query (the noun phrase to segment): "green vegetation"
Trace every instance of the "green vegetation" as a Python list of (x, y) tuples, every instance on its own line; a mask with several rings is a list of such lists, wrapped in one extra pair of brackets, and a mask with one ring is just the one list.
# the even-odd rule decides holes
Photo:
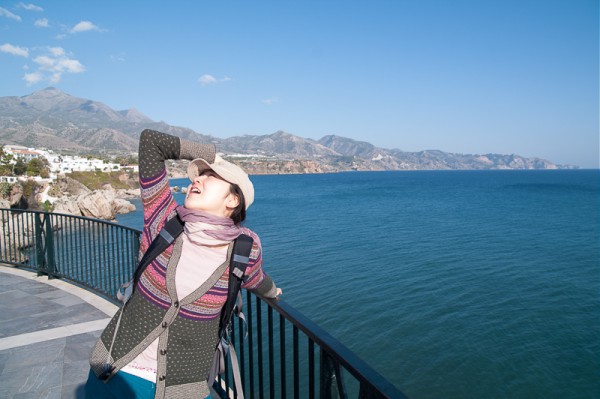
[(137, 165), (138, 163), (138, 159), (136, 156), (128, 155), (124, 155), (122, 156), (118, 156), (114, 157), (113, 162), (116, 163), (120, 164), (120, 166), (126, 166)]
[(7, 182), (0, 182), (0, 198), (8, 198), (9, 195), (12, 189), (12, 184)]
[(43, 178), (49, 178), (49, 172), (47, 166), (48, 162), (44, 159), (34, 158), (27, 164), (27, 169), (26, 171), (28, 176), (39, 176)]
[(28, 176), (40, 176), (43, 178), (49, 178), (49, 166), (48, 161), (44, 158), (35, 158), (28, 162), (26, 162), (21, 158), (16, 159), (14, 164), (11, 162), (15, 159), (12, 155), (8, 154), (3, 150), (3, 146), (0, 146), (0, 175), (7, 176), (21, 176), (26, 174)]
[(12, 166), (10, 163), (12, 160), (12, 155), (8, 154), (3, 150), (3, 146), (0, 146), (0, 175), (4, 175), (4, 176), (13, 174), (12, 173)]
[(61, 197), (62, 195), (62, 191), (60, 185), (56, 184), (51, 184), (47, 194), (53, 197)]
[(25, 174), (27, 170), (27, 163), (24, 162), (23, 159), (19, 158), (13, 166), (12, 174), (16, 175), (17, 176), (21, 176)]
[(15, 207), (19, 209), (40, 209), (40, 204), (36, 200), (36, 196), (39, 192), (42, 187), (33, 181), (26, 181), (20, 183), (23, 189), (22, 197), (18, 204)]
[(41, 206), (42, 210), (46, 212), (53, 212), (54, 208), (54, 205), (48, 200), (46, 200)]
[(74, 172), (69, 174), (69, 177), (78, 181), (91, 190), (101, 189), (104, 184), (110, 184), (115, 189), (128, 189), (133, 188), (125, 181), (123, 181), (119, 178), (124, 175), (122, 172), (112, 172), (106, 173), (98, 171), (91, 172)]

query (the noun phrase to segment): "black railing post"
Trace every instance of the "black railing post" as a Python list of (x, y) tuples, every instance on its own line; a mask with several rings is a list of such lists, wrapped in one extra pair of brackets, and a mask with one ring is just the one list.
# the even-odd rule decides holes
[(54, 278), (56, 273), (55, 266), (54, 252), (53, 235), (53, 230), (50, 215), (48, 212), (34, 212), (35, 224), (35, 244), (38, 268), (37, 269), (37, 274), (39, 275), (46, 274), (49, 279)]
[(343, 382), (342, 375), (340, 371), (339, 365), (326, 351), (321, 348), (320, 353), (320, 399), (330, 399), (334, 398), (347, 399), (347, 396)]
[(314, 341), (310, 338), (308, 338), (308, 362), (309, 368), (308, 373), (309, 385), (309, 396), (308, 394), (309, 399), (313, 399), (315, 396), (315, 362), (314, 355), (315, 351), (314, 346)]
[(360, 389), (358, 399), (385, 399), (385, 398), (379, 391), (375, 389), (372, 385), (365, 382), (360, 383)]
[(56, 269), (54, 253), (54, 239), (53, 228), (51, 220), (51, 216), (47, 211), (43, 213), (44, 216), (45, 246), (46, 269), (49, 279), (54, 278), (56, 273)]
[(43, 238), (44, 235), (43, 222), (41, 219), (41, 214), (37, 212), (34, 213), (35, 227), (35, 243), (37, 262), (37, 272), (38, 276), (44, 274), (46, 269), (45, 250), (45, 242)]

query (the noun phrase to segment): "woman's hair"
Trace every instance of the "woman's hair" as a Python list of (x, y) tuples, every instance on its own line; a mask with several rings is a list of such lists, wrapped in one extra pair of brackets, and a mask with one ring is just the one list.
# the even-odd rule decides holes
[(236, 225), (240, 224), (244, 221), (246, 217), (246, 213), (245, 200), (242, 191), (238, 185), (230, 183), (230, 193), (238, 196), (239, 200), (239, 204), (233, 211), (230, 217)]

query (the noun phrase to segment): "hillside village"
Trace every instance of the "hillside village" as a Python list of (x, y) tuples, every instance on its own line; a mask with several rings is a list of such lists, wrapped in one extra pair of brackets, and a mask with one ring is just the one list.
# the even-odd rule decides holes
[(139, 196), (136, 174), (138, 165), (127, 165), (96, 158), (61, 154), (52, 150), (31, 148), (14, 145), (6, 145), (0, 148), (0, 208), (36, 209), (109, 220), (114, 220), (116, 214), (133, 211), (136, 207), (127, 200)]
[[(42, 160), (43, 164), (47, 166), (48, 177), (36, 176), (16, 176), (13, 172), (9, 175), (0, 175), (0, 182), (14, 183), (20, 181), (33, 180), (37, 182), (50, 181), (54, 181), (58, 176), (74, 172), (88, 172), (93, 171), (110, 172), (119, 171), (124, 167), (117, 163), (113, 163), (100, 159), (88, 157), (82, 157), (74, 155), (63, 155), (51, 150), (31, 148), (15, 145), (6, 145), (1, 148), (7, 158), (7, 162), (11, 165), (16, 165), (19, 160), (27, 163), (34, 159)], [(131, 165), (126, 168), (133, 172), (137, 172), (138, 165)]]

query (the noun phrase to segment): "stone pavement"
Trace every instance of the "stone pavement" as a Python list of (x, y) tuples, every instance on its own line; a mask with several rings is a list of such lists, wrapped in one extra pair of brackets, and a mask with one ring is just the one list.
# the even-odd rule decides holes
[(0, 398), (6, 399), (53, 398), (83, 398), (83, 387), (89, 371), (88, 359), (91, 349), (101, 332), (117, 309), (115, 305), (92, 293), (62, 280), (56, 279), (49, 280), (45, 277), (0, 263)]

